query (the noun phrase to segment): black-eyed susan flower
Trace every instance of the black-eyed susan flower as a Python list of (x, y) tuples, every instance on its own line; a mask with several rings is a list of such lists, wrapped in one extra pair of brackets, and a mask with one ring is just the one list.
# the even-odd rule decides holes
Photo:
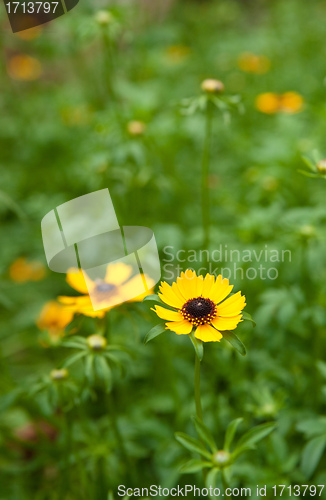
[(161, 319), (167, 320), (165, 328), (179, 334), (189, 334), (193, 331), (196, 338), (204, 342), (219, 341), (223, 336), (221, 331), (227, 331), (234, 330), (242, 319), (242, 311), (246, 304), (245, 297), (238, 292), (227, 299), (233, 288), (228, 279), (223, 279), (221, 275), (216, 276), (208, 274), (204, 277), (196, 275), (194, 271), (187, 269), (171, 286), (165, 282), (161, 282), (159, 296), (162, 302), (173, 309), (157, 306), (153, 309)]
[(45, 277), (46, 273), (44, 265), (40, 262), (36, 261), (29, 261), (24, 257), (20, 257), (14, 261), (11, 265), (9, 269), (9, 273), (11, 280), (18, 283), (22, 283), (32, 281), (40, 281)]
[[(71, 287), (84, 295), (76, 297), (60, 296), (58, 301), (74, 313), (79, 313), (86, 316), (103, 318), (108, 310), (114, 307), (107, 307), (108, 299), (116, 304), (125, 302), (140, 301), (147, 295), (153, 293), (152, 289), (139, 295), (138, 290), (144, 289), (143, 278), (145, 278), (146, 284), (152, 288), (155, 284), (153, 280), (147, 276), (137, 275), (132, 277), (133, 271), (132, 267), (121, 262), (119, 263), (113, 263), (108, 265), (104, 279), (91, 280), (86, 274), (76, 269), (70, 269), (67, 274), (66, 280)], [(94, 311), (89, 292), (94, 298), (99, 309)], [(135, 297), (130, 299), (131, 295)]]
[(242, 71), (252, 73), (259, 74), (263, 74), (269, 71), (271, 65), (269, 60), (266, 56), (254, 54), (249, 52), (245, 52), (240, 55), (238, 59), (238, 66)]
[[(55, 301), (49, 301), (44, 305), (38, 318), (36, 323), (39, 329), (43, 331), (47, 331), (52, 342), (56, 342), (62, 337), (64, 336), (64, 331), (67, 325), (71, 323), (74, 315), (73, 311), (70, 310), (64, 306)], [(48, 345), (45, 342), (44, 346)]]
[(302, 110), (304, 103), (302, 96), (296, 92), (291, 91), (280, 95), (272, 92), (263, 93), (258, 95), (255, 102), (256, 108), (261, 112), (268, 114), (283, 113), (292, 114), (300, 112)]
[(7, 70), (9, 75), (12, 79), (17, 80), (31, 81), (36, 80), (41, 76), (42, 72), (42, 66), (39, 60), (35, 58), (25, 54), (14, 55), (8, 62), (7, 65)]

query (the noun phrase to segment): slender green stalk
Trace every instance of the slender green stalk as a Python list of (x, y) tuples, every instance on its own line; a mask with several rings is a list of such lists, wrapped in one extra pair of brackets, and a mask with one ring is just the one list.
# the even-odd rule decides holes
[(210, 240), (210, 213), (209, 178), (210, 155), (211, 151), (212, 129), (212, 104), (209, 100), (206, 105), (205, 124), (205, 136), (201, 170), (201, 195), (202, 217), (202, 224), (204, 237), (203, 242), (203, 247), (206, 248), (208, 247)]
[(198, 419), (203, 420), (202, 408), (201, 403), (200, 380), (200, 361), (197, 355), (195, 357), (195, 374), (194, 379), (195, 397), (196, 415)]

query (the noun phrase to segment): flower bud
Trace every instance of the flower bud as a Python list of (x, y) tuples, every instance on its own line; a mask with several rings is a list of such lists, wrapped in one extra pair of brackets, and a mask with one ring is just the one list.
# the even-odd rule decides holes
[(66, 379), (67, 378), (69, 374), (67, 369), (55, 369), (50, 372), (50, 376), (53, 381), (57, 381)]
[(230, 459), (231, 459), (231, 455), (229, 452), (222, 450), (218, 450), (213, 456), (213, 461), (217, 466), (221, 468), (226, 466), (229, 465)]
[(225, 88), (223, 83), (219, 80), (213, 79), (205, 79), (201, 84), (201, 89), (205, 92), (207, 93), (218, 94), (223, 92)]
[(113, 19), (113, 17), (111, 13), (105, 10), (99, 10), (95, 15), (95, 19), (97, 22), (99, 24), (103, 26), (107, 25), (111, 23)]
[(322, 174), (326, 174), (326, 159), (324, 159), (320, 160), (317, 164), (317, 168), (318, 172)]
[(87, 338), (87, 343), (90, 349), (91, 349), (94, 351), (99, 351), (103, 350), (106, 346), (107, 345), (107, 341), (103, 336), (96, 334), (92, 335)]
[(127, 125), (127, 130), (130, 135), (135, 136), (139, 136), (143, 134), (145, 130), (146, 126), (142, 121), (129, 121)]

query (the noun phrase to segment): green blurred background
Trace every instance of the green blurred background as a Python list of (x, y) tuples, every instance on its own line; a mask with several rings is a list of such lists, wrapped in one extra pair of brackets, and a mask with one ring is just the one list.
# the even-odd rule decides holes
[[(75, 450), (65, 463), (62, 413), (52, 410), (44, 399), (28, 396), (28, 389), (60, 363), (65, 354), (62, 346), (45, 346), (36, 322), (44, 303), (63, 294), (73, 294), (64, 277), (47, 270), (39, 224), (44, 215), (60, 204), (80, 195), (108, 187), (121, 225), (143, 225), (153, 229), (163, 260), (165, 247), (200, 250), (202, 242), (200, 191), (200, 168), (204, 137), (203, 112), (184, 113), (182, 100), (201, 94), (200, 83), (207, 77), (224, 81), (226, 95), (240, 95), (245, 112), (232, 112), (229, 120), (215, 111), (209, 184), (211, 200), (211, 252), (222, 244), (238, 250), (290, 249), (292, 260), (273, 264), (278, 270), (277, 280), (235, 279), (235, 288), (246, 294), (248, 311), (255, 317), (257, 328), (241, 324), (238, 334), (249, 350), (244, 359), (225, 344), (206, 344), (202, 380), (206, 423), (220, 440), (230, 419), (244, 416), (243, 429), (264, 421), (277, 420), (278, 428), (247, 460), (239, 461), (234, 472), (234, 485), (279, 484), (324, 484), (326, 479), (325, 439), (326, 367), (325, 361), (326, 287), (325, 178), (307, 178), (297, 170), (306, 170), (302, 156), (324, 158), (326, 128), (325, 1), (314, 0), (200, 1), (148, 2), (92, 2), (84, 0), (68, 14), (30, 33), (12, 34), (5, 12), (1, 7), (1, 21), (0, 206), (1, 228), (0, 264), (1, 398), (0, 428), (1, 500), (106, 498), (109, 489), (116, 491), (117, 484), (128, 484), (129, 473), (107, 415), (102, 396), (70, 411)], [(146, 304), (125, 304), (109, 314), (114, 337), (135, 351), (124, 377), (114, 374), (115, 410), (128, 454), (134, 463), (138, 485), (190, 483), (194, 478), (180, 475), (178, 465), (185, 454), (172, 435), (178, 430), (192, 432), (193, 352), (190, 343), (172, 334), (164, 335), (145, 347), (141, 341), (157, 319)], [(294, 91), (297, 109), (279, 106), (267, 113), (260, 109), (261, 94), (283, 95)], [(22, 430), (41, 423), (51, 429), (26, 438)], [(80, 328), (84, 334), (92, 331), (91, 320), (86, 319)], [(82, 384), (81, 368), (75, 370), (75, 384)], [(65, 469), (69, 470), (69, 478), (61, 479)], [(203, 263), (190, 263), (193, 268), (203, 267)], [(256, 262), (240, 266), (259, 267)], [(37, 276), (29, 268), (42, 270)]]

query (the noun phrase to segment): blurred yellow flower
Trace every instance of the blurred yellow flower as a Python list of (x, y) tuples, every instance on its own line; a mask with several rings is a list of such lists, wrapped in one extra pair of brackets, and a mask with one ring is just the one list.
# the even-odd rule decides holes
[(38, 318), (36, 323), (39, 329), (43, 331), (47, 331), (50, 337), (51, 341), (55, 342), (61, 338), (64, 334), (65, 327), (72, 321), (74, 314), (70, 309), (63, 306), (56, 301), (49, 301), (44, 305)]
[(245, 297), (239, 292), (227, 298), (233, 288), (228, 279), (223, 279), (220, 274), (216, 279), (214, 275), (206, 274), (205, 278), (196, 275), (194, 271), (187, 269), (171, 286), (165, 282), (161, 282), (159, 297), (166, 305), (172, 307), (173, 310), (156, 305), (153, 310), (161, 319), (168, 320), (165, 328), (179, 334), (189, 334), (195, 329), (194, 336), (204, 342), (219, 341), (222, 337), (221, 331), (234, 330), (242, 319), (242, 309), (246, 306)]
[(44, 265), (40, 262), (34, 261), (27, 261), (27, 258), (21, 257), (14, 261), (11, 265), (9, 269), (9, 275), (12, 280), (18, 283), (22, 283), (30, 281), (39, 281), (44, 279), (46, 273)]
[(258, 55), (248, 52), (240, 54), (238, 61), (238, 66), (242, 71), (252, 73), (259, 74), (263, 74), (269, 71), (271, 65), (270, 61), (266, 56), (262, 55)]
[[(68, 309), (74, 313), (80, 313), (86, 316), (103, 318), (108, 310), (115, 306), (105, 308), (108, 298), (115, 298), (118, 304), (123, 302), (142, 301), (145, 296), (153, 293), (153, 287), (155, 283), (147, 275), (145, 278), (151, 289), (146, 292), (131, 299), (126, 300), (132, 293), (133, 289), (136, 291), (143, 287), (143, 277), (139, 274), (132, 278), (132, 267), (121, 262), (107, 265), (106, 275), (103, 280), (98, 279), (93, 281), (84, 273), (76, 269), (72, 269), (68, 271), (66, 280), (71, 287), (84, 295), (76, 297), (61, 296), (59, 299), (60, 303), (65, 305)], [(96, 298), (97, 304), (100, 306), (103, 302), (103, 309), (98, 310), (94, 310), (88, 293), (92, 293)]]
[(301, 111), (303, 107), (304, 101), (301, 95), (295, 92), (291, 91), (280, 95), (275, 93), (270, 92), (266, 93), (259, 94), (256, 98), (255, 104), (257, 109), (262, 112), (269, 114), (273, 114), (281, 112), (291, 114), (296, 113)]
[(127, 123), (127, 130), (130, 135), (133, 136), (139, 136), (143, 134), (145, 132), (146, 126), (144, 122), (136, 120), (134, 120)]
[(169, 62), (173, 63), (174, 64), (180, 63), (187, 59), (191, 52), (191, 49), (187, 46), (183, 45), (179, 44), (181, 45), (173, 45), (167, 48), (166, 51), (166, 56)]
[(14, 33), (21, 39), (27, 41), (33, 40), (39, 37), (41, 34), (43, 30), (41, 26), (37, 26), (20, 32)]
[(32, 81), (37, 79), (41, 76), (42, 72), (42, 67), (41, 62), (34, 58), (24, 54), (22, 54), (11, 57), (7, 64), (7, 70), (10, 77), (16, 80)]

